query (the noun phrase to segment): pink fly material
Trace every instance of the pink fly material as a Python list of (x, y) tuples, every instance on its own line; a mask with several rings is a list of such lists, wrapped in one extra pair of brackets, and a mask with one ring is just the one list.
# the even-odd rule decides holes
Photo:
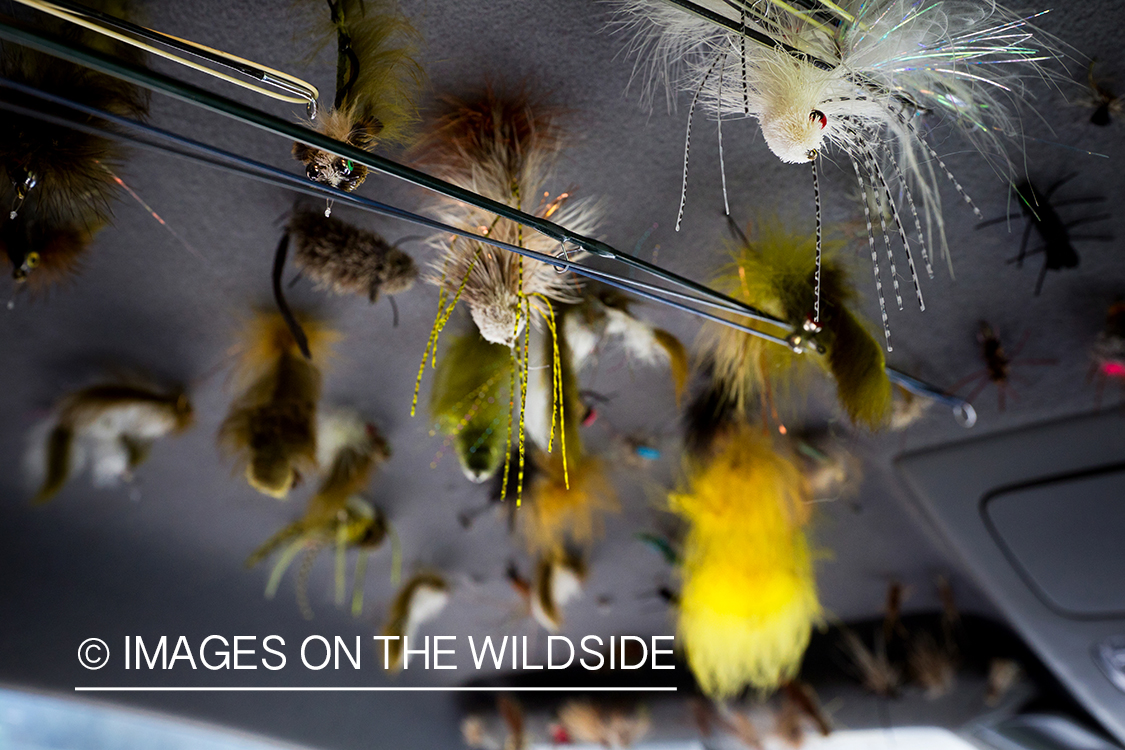
[(1119, 378), (1125, 378), (1125, 363), (1115, 362), (1106, 362), (1101, 366), (1100, 370), (1102, 374), (1108, 377)]

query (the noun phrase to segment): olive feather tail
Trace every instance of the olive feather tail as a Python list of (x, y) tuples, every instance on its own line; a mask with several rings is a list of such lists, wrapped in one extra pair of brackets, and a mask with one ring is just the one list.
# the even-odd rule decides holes
[(835, 338), (828, 352), (830, 369), (837, 385), (839, 400), (853, 422), (873, 426), (882, 425), (888, 420), (892, 410), (892, 386), (886, 376), (884, 354), (882, 349), (868, 331), (850, 310), (842, 309), (837, 311), (830, 324)]

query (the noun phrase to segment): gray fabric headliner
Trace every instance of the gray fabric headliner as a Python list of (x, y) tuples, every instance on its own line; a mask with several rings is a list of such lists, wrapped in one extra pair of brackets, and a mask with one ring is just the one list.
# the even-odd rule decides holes
[[(5, 367), (0, 368), (0, 519), (0, 681), (61, 692), (90, 678), (72, 662), (75, 644), (93, 634), (117, 643), (124, 634), (282, 633), (287, 638), (313, 632), (370, 635), (371, 614), (354, 623), (330, 604), (331, 561), (323, 559), (311, 578), (316, 621), (302, 622), (288, 580), (274, 602), (262, 598), (266, 570), (244, 571), (242, 561), (253, 547), (300, 511), (303, 493), (282, 504), (256, 494), (220, 460), (213, 438), (230, 398), (224, 367), (236, 322), (252, 305), (269, 303), (269, 267), (290, 194), (166, 157), (137, 151), (122, 176), (166, 221), (182, 242), (126, 197), (117, 206), (115, 226), (100, 235), (77, 282), (43, 300), (16, 299), (14, 310), (0, 312)], [(914, 584), (908, 609), (934, 606), (931, 575), (950, 570), (966, 610), (994, 613), (914, 508), (890, 466), (900, 453), (1093, 409), (1088, 352), (1108, 304), (1125, 290), (1121, 242), (1080, 244), (1081, 268), (1048, 276), (1042, 296), (1032, 297), (1037, 259), (1021, 271), (1004, 262), (1018, 249), (1020, 226), (974, 231), (975, 218), (946, 190), (946, 222), (956, 279), (942, 268), (925, 285), (929, 310), (892, 311), (892, 365), (944, 387), (977, 369), (976, 321), (987, 318), (1011, 344), (1027, 333), (1026, 357), (1057, 357), (1058, 365), (1019, 369), (1018, 398), (999, 414), (992, 389), (978, 398), (979, 424), (965, 432), (941, 406), (906, 433), (851, 437), (867, 464), (867, 478), (855, 501), (824, 505), (814, 528), (816, 543), (830, 552), (818, 567), (824, 607), (843, 620), (877, 615), (890, 577)], [(680, 234), (672, 231), (679, 194), (686, 100), (674, 114), (641, 106), (623, 38), (605, 32), (609, 6), (588, 0), (468, 3), (403, 0), (426, 41), (425, 64), (435, 93), (470, 94), (487, 82), (534, 86), (568, 109), (574, 135), (554, 187), (605, 197), (610, 209), (603, 239), (627, 252), (657, 222), (640, 254), (699, 281), (720, 264), (726, 233), (713, 122), (696, 119), (686, 217)], [(504, 563), (519, 547), (491, 515), (464, 532), (455, 514), (483, 501), (483, 490), (465, 482), (451, 455), (430, 471), (439, 440), (429, 437), (426, 418), (409, 418), (410, 390), (436, 305), (436, 292), (423, 284), (398, 299), (402, 323), (392, 329), (390, 307), (357, 299), (329, 298), (300, 283), (290, 302), (320, 311), (348, 335), (325, 381), (325, 403), (353, 404), (378, 422), (396, 452), (370, 491), (401, 534), (408, 566), (431, 565), (450, 572), (460, 586), (436, 628), (449, 634), (533, 633), (528, 623), (509, 624), (512, 598), (502, 578)], [(190, 434), (158, 443), (132, 489), (97, 491), (75, 481), (47, 508), (29, 509), (19, 467), (26, 432), (60, 394), (114, 367), (138, 367), (190, 384), (199, 422)], [(648, 595), (667, 575), (655, 553), (629, 538), (633, 529), (652, 527), (658, 487), (671, 483), (678, 460), (676, 412), (666, 374), (627, 367), (615, 354), (604, 359), (586, 387), (614, 396), (589, 434), (592, 445), (609, 447), (608, 428), (657, 436), (664, 458), (652, 469), (618, 473), (624, 513), (609, 520), (605, 542), (596, 548), (587, 596), (569, 609), (565, 633), (672, 633), (666, 610)], [(389, 727), (402, 746), (451, 744), (455, 730), (443, 696), (364, 697), (180, 696), (138, 699), (150, 706), (333, 747), (367, 745), (371, 719), (442, 712), (431, 729)], [(1043, 184), (1077, 171), (1060, 196), (1106, 195), (1113, 217), (1096, 228), (1125, 238), (1117, 202), (1125, 195), (1121, 122), (1104, 129), (1087, 124), (1090, 109), (1039, 86), (1024, 119), (1028, 171)], [(332, 91), (334, 57), (327, 51), (302, 68), (285, 12), (261, 2), (147, 3), (147, 24), (299, 74)], [(811, 225), (812, 197), (807, 174), (772, 157), (749, 122), (724, 122), (724, 144), (732, 214), (741, 222), (776, 208)], [(1061, 2), (1041, 23), (1125, 81), (1119, 35), (1125, 24), (1125, 4), (1113, 0)], [(152, 122), (293, 171), (287, 142), (161, 96), (153, 96)], [(1007, 211), (1005, 187), (961, 141), (935, 144), (987, 218)], [(851, 172), (845, 163), (822, 170), (828, 219), (855, 222)], [(362, 193), (406, 208), (425, 205), (423, 191), (374, 175)], [(381, 612), (391, 595), (385, 551), (373, 560), (368, 589), (369, 612)], [(699, 326), (687, 316), (648, 306), (643, 314), (691, 343)], [(853, 266), (870, 320), (878, 319), (865, 249), (860, 246)], [(417, 233), (406, 225), (339, 209), (341, 216), (394, 238)], [(293, 109), (224, 89), (224, 93), (289, 118)], [(466, 679), (464, 671), (399, 678), (399, 684)], [(369, 673), (344, 680), (381, 685), (384, 678)], [(824, 415), (823, 398), (812, 395), (809, 409)], [(1077, 101), (1085, 92), (1077, 83), (1064, 94)], [(1085, 80), (1082, 63), (1071, 64), (1076, 81)], [(200, 76), (156, 66), (199, 83)], [(608, 612), (594, 601), (610, 596)]]

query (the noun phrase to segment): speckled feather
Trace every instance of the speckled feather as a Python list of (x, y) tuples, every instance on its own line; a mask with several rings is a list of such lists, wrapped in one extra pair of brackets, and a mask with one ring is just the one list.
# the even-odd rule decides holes
[[(416, 151), (419, 164), (438, 177), (515, 208), (546, 218), (579, 233), (589, 235), (595, 233), (603, 212), (599, 203), (586, 199), (576, 200), (565, 191), (548, 200), (544, 194), (565, 139), (558, 112), (525, 94), (503, 97), (490, 90), (473, 100), (446, 99), (446, 112), (436, 121)], [(525, 325), (519, 299), (540, 294), (555, 302), (578, 302), (577, 285), (572, 273), (559, 274), (554, 267), (468, 240), (439, 235), (430, 242), (441, 253), (426, 281), (442, 287), (452, 299), (464, 283), (462, 296), (483, 336), (493, 342), (512, 346)], [(453, 201), (443, 201), (435, 207), (434, 216), (447, 224), (548, 255), (560, 250), (557, 242), (541, 234), (477, 208)]]

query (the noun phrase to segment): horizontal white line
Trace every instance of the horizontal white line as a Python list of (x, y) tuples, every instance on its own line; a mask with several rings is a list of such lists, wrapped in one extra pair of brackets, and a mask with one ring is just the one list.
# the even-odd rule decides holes
[(135, 686), (115, 687), (84, 687), (78, 686), (73, 689), (77, 692), (676, 692), (679, 688), (662, 686), (614, 687), (601, 686), (583, 687), (496, 687), (464, 686), (441, 687), (435, 686), (413, 687), (376, 687), (370, 686), (348, 687), (321, 686), (295, 687), (286, 686), (282, 687), (146, 687)]

